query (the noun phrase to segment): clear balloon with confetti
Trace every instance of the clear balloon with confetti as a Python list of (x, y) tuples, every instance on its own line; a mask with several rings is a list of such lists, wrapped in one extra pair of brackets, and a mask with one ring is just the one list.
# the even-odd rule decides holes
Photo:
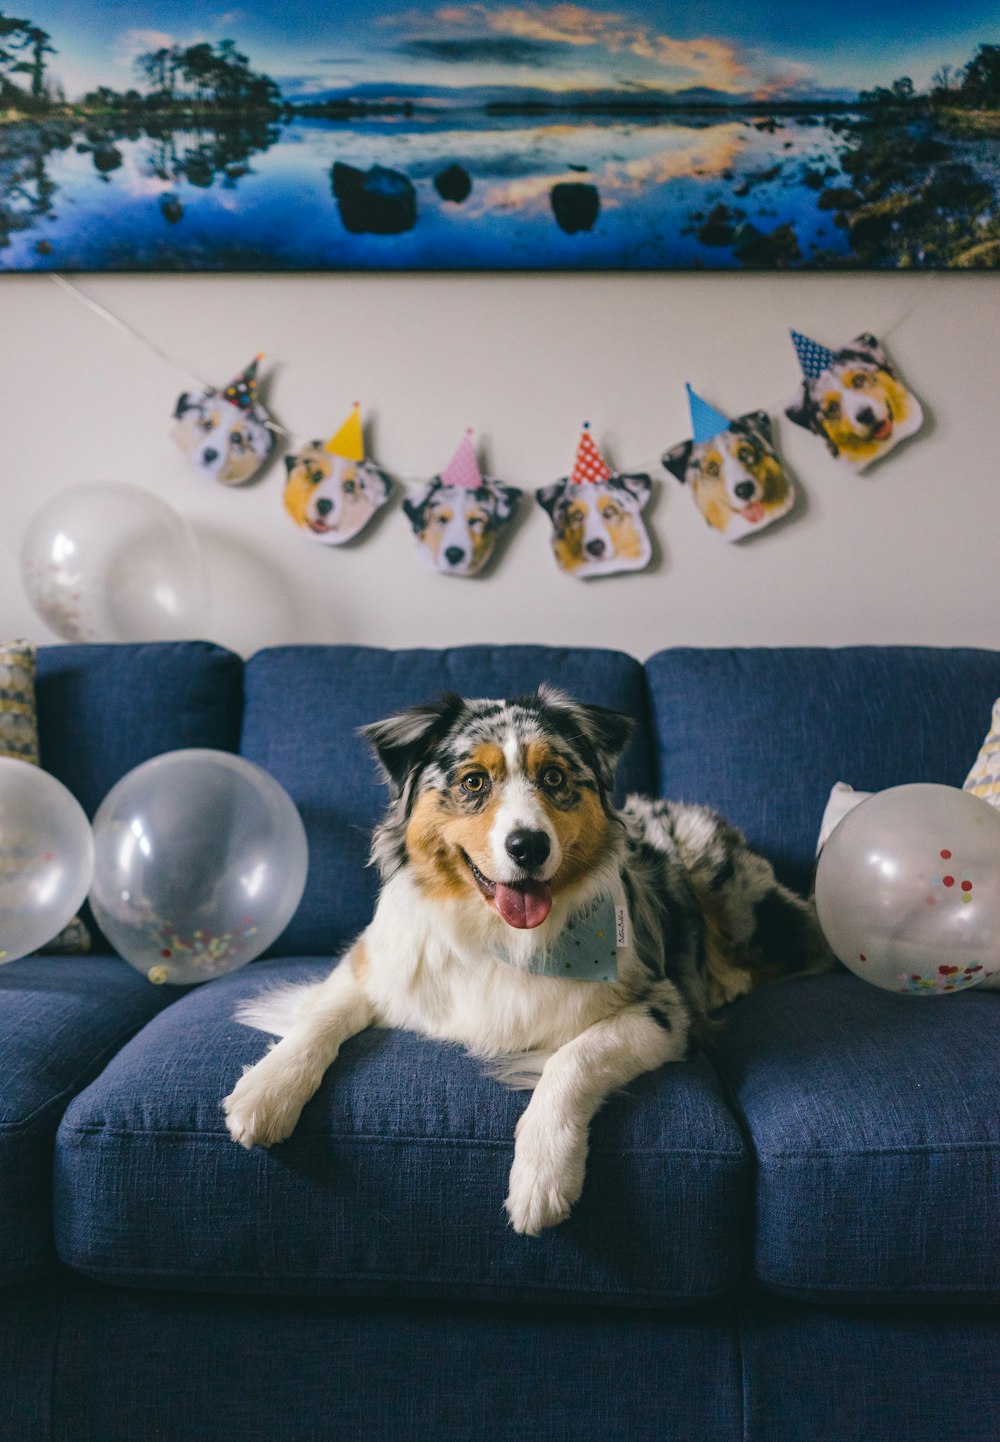
[(283, 931), (299, 905), (309, 867), (305, 827), (291, 797), (271, 775), (242, 757), (206, 748), (171, 752), (147, 761), (126, 775), (105, 798), (94, 819), (95, 865), (90, 900), (97, 923), (122, 956), (153, 983), (187, 984), (206, 981), (242, 967), (264, 951)]
[(821, 926), (835, 954), (855, 974), (886, 990), (914, 996), (944, 996), (964, 990), (1000, 972), (1000, 811), (964, 790), (930, 783), (915, 783), (879, 791), (852, 809), (837, 825), (821, 853), (816, 876), (816, 903)]

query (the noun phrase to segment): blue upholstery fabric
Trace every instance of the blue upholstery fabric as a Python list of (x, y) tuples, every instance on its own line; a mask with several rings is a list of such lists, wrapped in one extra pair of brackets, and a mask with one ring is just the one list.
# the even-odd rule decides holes
[(179, 642), (136, 645), (71, 645), (41, 648), (38, 653), (37, 694), (41, 764), (71, 790), (91, 817), (114, 783), (145, 760), (172, 750), (198, 746), (235, 752), (239, 740), (243, 663), (237, 655), (205, 642)]
[(366, 866), (370, 833), (385, 808), (386, 793), (370, 749), (356, 734), (358, 727), (449, 690), (470, 696), (510, 696), (534, 691), (543, 680), (557, 684), (577, 698), (627, 712), (640, 723), (618, 770), (623, 790), (650, 790), (654, 783), (643, 671), (636, 660), (612, 651), (521, 646), (392, 651), (374, 648), (297, 646), (260, 651), (246, 666), (246, 704), (241, 751), (281, 781), (298, 805), (310, 840), (310, 872), (302, 905), (280, 942), (280, 954), (331, 955), (360, 932), (372, 917), (378, 877)]
[(0, 1377), (7, 1378), (7, 1358), (23, 1363), (14, 1399), (0, 1388), (0, 1433), (7, 1442), (330, 1442), (655, 1442), (740, 1442), (741, 1384), (736, 1330), (728, 1313), (702, 1308), (677, 1312), (376, 1301), (214, 1297), (109, 1289), (69, 1279), (47, 1333), (30, 1352), (21, 1343), (21, 1314), (4, 1299), (21, 1300), (17, 1293), (0, 1294)]
[(0, 966), (0, 1180), (0, 1283), (9, 1284), (34, 1276), (55, 1260), (51, 1221), (52, 1155), (56, 1129), (68, 1100), (94, 1078), (107, 1060), (151, 1017), (177, 995), (149, 985), (135, 970), (116, 957), (71, 957), (28, 957)]
[(1000, 1076), (996, 1064), (1000, 995), (976, 990), (941, 998), (898, 997), (844, 973), (792, 981), (754, 993), (727, 1010), (728, 1024), (717, 1044), (717, 1061), (746, 1125), (757, 1160), (755, 1271), (763, 1283), (781, 1293), (811, 1300), (941, 1302), (956, 1299), (1000, 1302), (1000, 1234), (996, 1206), (1000, 1193)]
[(57, 1141), (55, 1221), (59, 1253), (67, 1264), (94, 1278), (141, 1285), (259, 1292), (600, 1301), (611, 1305), (679, 1303), (718, 1295), (736, 1283), (746, 1250), (747, 1162), (739, 1129), (725, 1105), (715, 1074), (703, 1058), (660, 1069), (611, 1101), (595, 1120), (584, 1196), (567, 1224), (534, 1240), (510, 1230), (502, 1205), (512, 1158), (514, 1127), (528, 1099), (491, 1081), (461, 1049), (395, 1031), (366, 1031), (346, 1045), (287, 1143), (248, 1152), (228, 1139), (219, 1105), (246, 1065), (262, 1056), (270, 1039), (231, 1020), (236, 1002), (270, 981), (325, 975), (325, 962), (263, 962), (187, 995), (136, 1036), (67, 1111)]
[(867, 791), (918, 781), (961, 786), (989, 727), (993, 702), (1000, 693), (1000, 652), (910, 647), (860, 647), (841, 649), (676, 649), (658, 653), (647, 664), (663, 796), (714, 805), (771, 859), (784, 882), (800, 890), (807, 889), (822, 814), (832, 785), (839, 779)]
[(987, 1442), (1000, 1436), (1000, 1325), (996, 1313), (943, 1307), (930, 1312), (912, 1309), (814, 1308), (759, 1300), (746, 1310), (741, 1340), (744, 1371), (745, 1420), (740, 1442)]

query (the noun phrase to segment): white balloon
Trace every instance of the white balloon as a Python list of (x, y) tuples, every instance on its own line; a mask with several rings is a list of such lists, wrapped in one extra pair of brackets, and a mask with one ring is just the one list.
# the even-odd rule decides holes
[(243, 758), (216, 750), (192, 749), (166, 753), (133, 769), (111, 790), (94, 817), (95, 867), (90, 898), (96, 921), (121, 955), (152, 982), (178, 984), (204, 981), (244, 966), (274, 941), (295, 913), (304, 889), (308, 865), (308, 847), (304, 825), (290, 796), (272, 776)]
[(0, 961), (7, 962), (33, 952), (55, 938), (73, 917), (87, 895), (93, 871), (93, 843), (90, 825), (81, 806), (61, 782), (37, 766), (14, 758), (0, 758)]
[(33, 517), (22, 540), (20, 559), (22, 581), (34, 611), (63, 639), (71, 641), (150, 641), (193, 638), (203, 630), (206, 601), (204, 570), (197, 538), (188, 523), (160, 498), (136, 486), (114, 481), (80, 485), (51, 497)]
[(878, 792), (851, 810), (836, 826), (820, 855), (816, 878), (816, 904), (821, 926), (835, 954), (854, 973), (884, 989), (918, 996), (946, 995), (973, 986), (1000, 970), (1000, 810), (958, 788), (916, 782)]

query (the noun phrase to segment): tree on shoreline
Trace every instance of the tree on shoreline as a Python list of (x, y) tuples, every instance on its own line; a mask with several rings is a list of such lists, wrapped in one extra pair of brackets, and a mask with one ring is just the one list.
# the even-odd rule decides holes
[(45, 81), (46, 55), (56, 53), (48, 33), (28, 19), (8, 16), (0, 12), (0, 102), (23, 104), (29, 98), (25, 91), (10, 78), (16, 75), (30, 75), (30, 99), (38, 106), (46, 101)]

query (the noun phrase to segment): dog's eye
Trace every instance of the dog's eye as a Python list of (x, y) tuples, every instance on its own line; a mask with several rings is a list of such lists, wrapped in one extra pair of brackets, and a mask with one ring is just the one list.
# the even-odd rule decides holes
[(243, 434), (238, 430), (231, 431), (231, 441), (235, 444), (242, 445), (244, 440)]
[(745, 465), (751, 464), (755, 459), (755, 455), (752, 449), (745, 447), (738, 452), (738, 458), (741, 463)]
[(214, 428), (214, 421), (209, 418), (203, 418), (198, 423), (200, 428), (205, 432), (211, 432)]
[(720, 475), (720, 468), (719, 463), (713, 460), (706, 460), (702, 465), (702, 469), (705, 475), (714, 477)]
[(852, 376), (850, 384), (854, 388), (861, 389), (865, 388), (868, 383), (868, 377), (864, 372), (860, 372)]
[(542, 785), (548, 790), (554, 791), (560, 788), (565, 782), (565, 773), (560, 767), (552, 765), (545, 768), (541, 777)]
[(343, 487), (342, 487), (344, 495), (353, 495), (355, 491), (355, 482), (352, 480), (348, 480), (343, 483)]
[(324, 479), (324, 472), (318, 469), (314, 469), (309, 474), (309, 478), (314, 485), (320, 484)]
[(839, 402), (831, 401), (823, 409), (823, 413), (827, 419), (836, 419), (840, 417), (841, 409)]
[(480, 795), (486, 790), (488, 782), (486, 774), (482, 772), (473, 772), (463, 777), (460, 784), (464, 791), (472, 795)]

